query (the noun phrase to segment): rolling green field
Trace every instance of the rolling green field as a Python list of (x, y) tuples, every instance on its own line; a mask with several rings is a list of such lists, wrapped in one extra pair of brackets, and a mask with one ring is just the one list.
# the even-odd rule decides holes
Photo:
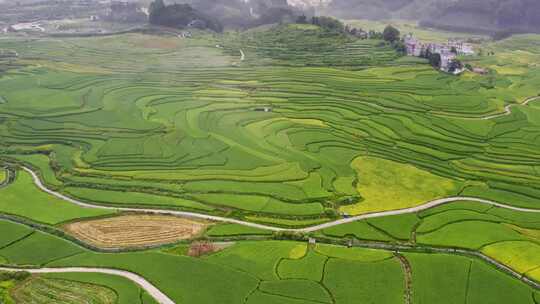
[[(81, 199), (106, 204), (150, 205), (224, 214), (233, 211), (240, 216), (291, 217), (309, 219), (326, 217), (325, 209), (346, 210), (352, 213), (389, 209), (418, 204), (428, 199), (455, 194), (463, 187), (463, 194), (497, 200), (513, 205), (534, 208), (540, 195), (539, 177), (535, 168), (538, 145), (534, 135), (539, 125), (537, 107), (514, 107), (510, 115), (486, 120), (473, 118), (503, 112), (504, 105), (520, 102), (539, 93), (535, 85), (537, 68), (528, 68), (526, 74), (465, 75), (456, 77), (440, 74), (423, 64), (403, 65), (388, 59), (386, 68), (374, 63), (353, 71), (325, 64), (309, 64), (311, 51), (293, 49), (303, 40), (286, 38), (305, 29), (279, 28), (276, 32), (258, 30), (257, 34), (282, 38), (287, 52), (296, 52), (300, 59), (288, 56), (290, 63), (281, 63), (258, 48), (253, 62), (204, 65), (192, 61), (194, 49), (211, 64), (215, 60), (235, 60), (228, 52), (245, 38), (231, 34), (221, 37), (224, 49), (215, 48), (216, 37), (201, 33), (199, 38), (183, 40), (138, 34), (91, 38), (66, 38), (64, 44), (52, 39), (3, 39), (0, 47), (17, 51), (26, 67), (9, 71), (0, 81), (0, 87), (9, 88), (3, 96), (0, 153), (3, 157), (25, 163), (39, 170), (46, 184)], [(362, 177), (361, 160), (367, 158), (400, 172), (411, 182), (429, 175), (432, 182), (447, 181), (448, 185), (437, 190), (425, 183), (432, 193), (405, 193), (397, 187), (393, 199), (374, 197), (370, 203), (370, 190), (363, 185), (370, 173)], [(505, 53), (495, 56), (471, 58), (475, 62), (508, 69)], [(129, 58), (144, 58), (153, 54), (165, 61), (172, 56), (181, 67), (152, 61), (134, 64)], [(367, 54), (378, 53), (376, 48), (363, 50)], [(129, 52), (118, 58), (117, 50)], [(264, 107), (271, 108), (270, 112), (257, 111)], [(270, 63), (256, 58), (271, 58)], [(397, 169), (402, 163), (408, 170)], [(51, 64), (52, 59), (64, 64)]]
[[(115, 211), (83, 208), (39, 190), (21, 165), (36, 171), (45, 186), (80, 201), (106, 206), (179, 210), (232, 218), (284, 228), (306, 227), (333, 221), (341, 217), (415, 207), (437, 199), (458, 196), (482, 198), (515, 207), (540, 210), (540, 101), (519, 105), (540, 95), (540, 35), (522, 35), (480, 45), (485, 54), (463, 58), (464, 62), (491, 70), (486, 76), (467, 72), (459, 76), (440, 73), (422, 61), (400, 56), (391, 46), (379, 40), (329, 34), (316, 26), (291, 24), (220, 34), (195, 31), (192, 39), (179, 39), (176, 35), (135, 33), (90, 37), (26, 37), (10, 34), (0, 39), (0, 50), (15, 50), (19, 56), (0, 72), (0, 168), (6, 163), (15, 168), (17, 178), (0, 190), (0, 264), (15, 267), (101, 267), (127, 270), (141, 275), (177, 303), (288, 303), (293, 304), (402, 303), (409, 298), (414, 303), (537, 303), (540, 299), (538, 289), (495, 267), (500, 264), (535, 282), (540, 282), (540, 213), (515, 211), (470, 201), (455, 202), (413, 213), (372, 218), (326, 228), (312, 233), (275, 232), (234, 224), (216, 223), (194, 241), (227, 240), (227, 246), (197, 258), (188, 256), (191, 240), (140, 250), (93, 251), (54, 230), (66, 222), (115, 215)], [(125, 279), (95, 274), (47, 274), (21, 282), (10, 280), (0, 283), (0, 294), (22, 302), (42, 302), (48, 293), (69, 304), (68, 298), (99, 303), (156, 303), (140, 287)], [(445, 39), (451, 34), (422, 29), (421, 36)], [(328, 244), (350, 242), (354, 249)], [(315, 237), (317, 244), (307, 246), (308, 237)], [(5, 178), (5, 169), (0, 169), (0, 184)], [(417, 26), (400, 22), (408, 30)], [(402, 253), (397, 246), (409, 248)]]
[(46, 194), (38, 190), (33, 183), (30, 174), (24, 171), (20, 170), (14, 183), (5, 188), (0, 189), (0, 212), (7, 214), (23, 217), (39, 222), (49, 224), (55, 224), (79, 218), (99, 216), (114, 213), (111, 211), (107, 211), (88, 209), (82, 208)]
[[(103, 254), (82, 249), (77, 255), (69, 252), (75, 246), (67, 242), (56, 245), (57, 251), (38, 251), (41, 260), (48, 261), (45, 265), (51, 267), (78, 266), (101, 267), (112, 267), (127, 270), (141, 274), (156, 285), (178, 303), (214, 303), (219, 300), (228, 303), (237, 303), (243, 299), (256, 303), (356, 303), (361, 298), (363, 302), (402, 303), (406, 276), (398, 260), (390, 251), (355, 248), (319, 244), (308, 249), (305, 244), (287, 241), (249, 241), (240, 242), (210, 256), (195, 258), (153, 250), (133, 253)], [(491, 303), (506, 303), (512, 299), (520, 299), (520, 303), (532, 303), (535, 291), (478, 260), (460, 256), (412, 253), (404, 255), (411, 265), (416, 300), (428, 303), (442, 290), (449, 295), (462, 298), (467, 297), (474, 303), (482, 295), (489, 284), (495, 284), (501, 288), (490, 290)], [(94, 297), (110, 294), (103, 286), (115, 291), (120, 300), (112, 303), (125, 303), (131, 298), (136, 304), (140, 290), (122, 279), (102, 275), (84, 274), (51, 274), (29, 284), (45, 285), (61, 297), (63, 287), (59, 286), (57, 280), (68, 280), (63, 286), (79, 286), (70, 290), (78, 295), (89, 293)], [(12, 247), (14, 251), (24, 249), (32, 250), (44, 245), (47, 241), (37, 242), (26, 238), (0, 251), (0, 255)], [(44, 288), (20, 288), (15, 296), (41, 296)], [(9, 265), (19, 265), (19, 261), (10, 260)]]

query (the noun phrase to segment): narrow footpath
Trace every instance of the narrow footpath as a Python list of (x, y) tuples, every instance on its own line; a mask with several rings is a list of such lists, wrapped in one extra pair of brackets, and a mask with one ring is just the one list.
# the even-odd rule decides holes
[(505, 106), (504, 111), (503, 113), (491, 115), (484, 117), (483, 117), (480, 119), (487, 120), (488, 120), (500, 117), (507, 116), (511, 114), (511, 108), (515, 106), (526, 106), (531, 102), (538, 100), (540, 100), (540, 96), (536, 96), (528, 98), (522, 103), (520, 104), (513, 104)]

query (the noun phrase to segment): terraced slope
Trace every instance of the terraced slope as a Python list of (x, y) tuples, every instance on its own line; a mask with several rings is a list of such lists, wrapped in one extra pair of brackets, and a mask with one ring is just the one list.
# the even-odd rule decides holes
[[(187, 40), (132, 34), (111, 38), (2, 40), (1, 47), (17, 50), (27, 67), (12, 71), (0, 80), (0, 87), (6, 88), (0, 108), (3, 122), (0, 127), (2, 156), (27, 163), (40, 170), (48, 184), (71, 196), (117, 206), (132, 205), (181, 209), (249, 217), (315, 220), (325, 220), (352, 204), (368, 204), (369, 189), (361, 189), (362, 168), (357, 168), (353, 160), (369, 155), (375, 161), (385, 159), (396, 167), (406, 164), (418, 169), (409, 171), (411, 181), (429, 173), (453, 183), (452, 189), (407, 202), (412, 204), (458, 193), (503, 201), (522, 207), (538, 208), (536, 201), (540, 194), (537, 169), (539, 144), (535, 135), (540, 125), (535, 104), (513, 107), (510, 115), (484, 120), (479, 118), (503, 111), (506, 104), (519, 102), (537, 93), (534, 86), (538, 71), (532, 65), (525, 74), (453, 77), (437, 73), (427, 66), (400, 66), (350, 71), (325, 67), (235, 66), (230, 63), (214, 64), (213, 60), (231, 58), (213, 44), (217, 40), (208, 36)], [(480, 58), (495, 67), (502, 67), (507, 57)], [(381, 201), (381, 209), (392, 209), (392, 202)], [(193, 61), (194, 56), (205, 60), (211, 67)], [(265, 35), (289, 36), (278, 31), (260, 34)], [(129, 55), (117, 56), (119, 49), (128, 49)], [(310, 52), (298, 52), (300, 57), (309, 59)], [(133, 62), (130, 58), (149, 58), (153, 60)], [(167, 63), (170, 55), (180, 66)], [(527, 64), (531, 65), (535, 57), (531, 55)], [(272, 58), (263, 52), (257, 56)], [(195, 55), (189, 51), (201, 48)], [(101, 42), (99, 50), (93, 45)]]

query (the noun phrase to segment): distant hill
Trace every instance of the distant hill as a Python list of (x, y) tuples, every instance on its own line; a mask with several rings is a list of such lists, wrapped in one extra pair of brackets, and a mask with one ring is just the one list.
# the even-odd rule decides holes
[(440, 11), (435, 11), (433, 15), (423, 17), (422, 19), (425, 24), (433, 26), (468, 30), (492, 31), (493, 29), (516, 32), (540, 32), (540, 1), (536, 0), (459, 0)]
[[(485, 32), (510, 31), (517, 32), (540, 32), (540, 0), (534, 0), (329, 0), (318, 10), (322, 13), (334, 15), (343, 18), (357, 18), (378, 19), (401, 18), (420, 20), (423, 24), (435, 27), (458, 30)], [(289, 0), (290, 3), (313, 4), (318, 0)]]
[(227, 27), (235, 28), (240, 27), (247, 28), (264, 24), (278, 23), (284, 21), (294, 20), (297, 16), (303, 14), (299, 8), (292, 6), (285, 0), (164, 0), (168, 4), (189, 4), (192, 8), (213, 19)]

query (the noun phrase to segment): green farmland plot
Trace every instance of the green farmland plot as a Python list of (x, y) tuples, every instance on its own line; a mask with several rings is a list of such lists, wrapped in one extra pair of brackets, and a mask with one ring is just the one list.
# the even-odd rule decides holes
[[(481, 45), (496, 55), (464, 57), (465, 62), (490, 69), (486, 76), (467, 72), (458, 76), (438, 72), (423, 61), (403, 57), (384, 41), (330, 33), (313, 25), (284, 24), (216, 35), (197, 30), (189, 40), (165, 32), (160, 35), (137, 33), (90, 37), (25, 37), (9, 34), (0, 39), (0, 49), (16, 51), (18, 56), (0, 76), (0, 185), (5, 178), (4, 162), (17, 169), (16, 180), (0, 189), (0, 214), (17, 221), (59, 227), (65, 223), (111, 215), (116, 212), (80, 207), (39, 190), (29, 173), (15, 166), (23, 165), (35, 171), (47, 188), (91, 204), (133, 208), (172, 209), (220, 216), (286, 228), (301, 228), (330, 222), (344, 217), (418, 207), (437, 199), (460, 196), (483, 198), (513, 207), (540, 209), (540, 111), (539, 102), (540, 64), (537, 35), (521, 35)], [(407, 214), (371, 218), (328, 227), (313, 233), (274, 232), (236, 224), (214, 224), (196, 242), (227, 240), (211, 253), (191, 258), (189, 240), (149, 250), (111, 252), (91, 251), (64, 238), (12, 222), (0, 221), (0, 265), (42, 267), (96, 267), (120, 269), (138, 273), (178, 303), (289, 303), (293, 304), (402, 303), (409, 297), (412, 303), (534, 303), (540, 301), (537, 290), (473, 256), (451, 254), (456, 247), (484, 255), (534, 281), (540, 282), (540, 213), (513, 210), (470, 201), (461, 201)], [(29, 291), (16, 294), (20, 299), (43, 298), (43, 290), (54, 290), (54, 294), (99, 303), (115, 297), (117, 303), (156, 303), (139, 287), (123, 279), (95, 274), (49, 274), (29, 283)], [(382, 248), (404, 245), (418, 253), (324, 245), (320, 242), (344, 242), (351, 238), (355, 245)], [(425, 37), (434, 37), (438, 33), (401, 22)], [(80, 292), (73, 296), (62, 292), (60, 281)], [(431, 249), (448, 250), (448, 254), (419, 253)], [(308, 237), (318, 237), (316, 245), (306, 246)]]
[[(360, 300), (369, 302), (377, 299), (383, 303), (401, 303), (404, 293), (406, 275), (391, 251), (351, 248), (321, 244), (308, 250), (306, 243), (275, 241), (261, 241), (239, 242), (219, 252), (204, 258), (198, 258), (160, 253), (154, 250), (128, 253), (99, 253), (80, 248), (68, 242), (41, 232), (35, 233), (0, 250), (0, 255), (5, 256), (12, 266), (25, 265), (29, 259), (40, 261), (49, 267), (67, 267), (80, 266), (124, 269), (142, 275), (176, 302), (212, 303), (217, 300), (232, 304), (247, 298), (257, 304), (261, 301), (287, 303), (356, 303)], [(477, 299), (491, 282), (502, 287), (501, 291), (512, 289), (510, 294), (502, 296), (500, 301), (494, 296), (491, 303), (504, 303), (510, 299), (531, 299), (532, 290), (525, 285), (490, 267), (477, 260), (447, 255), (417, 253), (404, 255), (410, 264), (415, 291), (415, 298), (422, 303), (432, 301), (435, 290), (447, 283), (447, 296)], [(119, 303), (146, 303), (147, 295), (131, 283), (122, 278), (98, 274), (72, 274), (49, 274), (41, 276), (48, 281), (37, 281), (51, 290), (58, 287), (55, 280), (66, 280), (72, 284), (83, 284), (84, 288), (78, 288), (77, 297), (89, 297), (106, 294), (108, 290), (114, 290)], [(40, 296), (40, 292), (32, 293), (22, 291), (21, 296)], [(55, 294), (62, 294), (59, 289)], [(19, 227), (17, 223), (10, 226)], [(6, 226), (10, 230), (16, 229)]]
[(25, 171), (19, 170), (17, 175), (17, 179), (12, 184), (5, 188), (0, 189), (0, 212), (27, 218), (39, 222), (50, 224), (55, 224), (79, 218), (99, 216), (114, 213), (111, 211), (82, 208), (47, 194), (39, 190), (33, 183), (30, 174)]

